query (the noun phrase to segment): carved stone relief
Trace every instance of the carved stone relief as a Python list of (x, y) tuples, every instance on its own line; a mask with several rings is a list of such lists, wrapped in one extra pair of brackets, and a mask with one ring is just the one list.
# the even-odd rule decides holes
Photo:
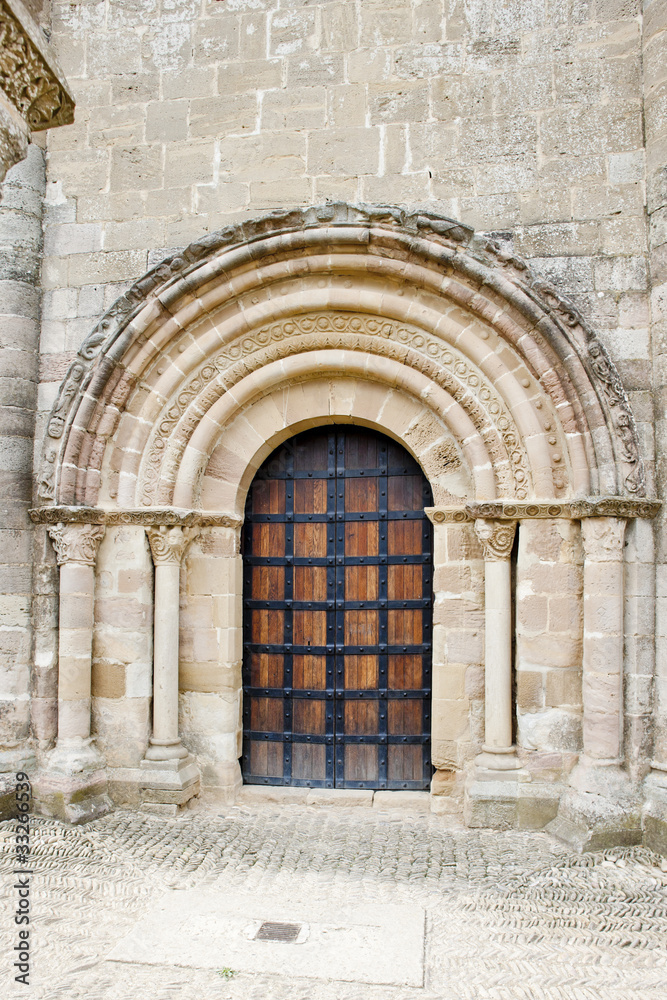
[(65, 563), (77, 563), (94, 567), (99, 545), (105, 533), (105, 526), (87, 523), (72, 523), (68, 524), (61, 522), (47, 528), (55, 551), (57, 560), (59, 566)]
[(476, 534), (483, 546), (485, 559), (490, 560), (506, 560), (510, 558), (516, 529), (516, 521), (497, 521), (479, 517), (474, 524)]
[(36, 24), (29, 22), (27, 13), (11, 0), (0, 0), (0, 86), (10, 101), (25, 120), (32, 131), (44, 130), (55, 126), (69, 124), (74, 121), (74, 101), (54, 56)]
[[(482, 435), (494, 462), (501, 492), (511, 493), (521, 500), (527, 496), (530, 474), (519, 432), (502, 400), (482, 373), (464, 357), (437, 338), (405, 325), (365, 315), (332, 312), (318, 315), (300, 316), (261, 328), (250, 336), (244, 335), (204, 364), (193, 378), (178, 392), (154, 431), (143, 469), (142, 501), (146, 506), (169, 499), (156, 493), (159, 478), (170, 479), (203, 412), (242, 378), (267, 364), (304, 351), (343, 348), (389, 357), (417, 370), (448, 391), (465, 409)], [(511, 478), (505, 474), (503, 465), (509, 459)], [(170, 467), (162, 467), (167, 453)], [(504, 446), (504, 451), (498, 448), (498, 435)]]
[(185, 550), (191, 540), (195, 537), (199, 530), (198, 526), (188, 527), (161, 525), (163, 526), (146, 528), (146, 532), (152, 552), (153, 560), (156, 565), (163, 563), (175, 563), (180, 564)]

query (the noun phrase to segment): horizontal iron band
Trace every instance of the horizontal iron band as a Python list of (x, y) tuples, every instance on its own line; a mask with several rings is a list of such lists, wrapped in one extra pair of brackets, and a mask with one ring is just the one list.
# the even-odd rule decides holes
[(337, 690), (333, 688), (319, 689), (303, 689), (291, 687), (278, 688), (272, 687), (244, 686), (243, 690), (246, 697), (312, 700), (353, 700), (364, 699), (370, 701), (381, 700), (423, 699), (431, 696), (431, 688), (409, 689), (399, 689), (386, 687), (365, 689), (345, 689)]
[(262, 514), (251, 513), (246, 519), (246, 523), (338, 523), (364, 521), (374, 522), (380, 520), (398, 521), (409, 520), (422, 520), (428, 525), (428, 519), (422, 509), (417, 510), (385, 511), (349, 512), (300, 514), (296, 513)]
[(421, 469), (416, 464), (412, 466), (395, 466), (383, 465), (375, 468), (353, 469), (338, 465), (333, 469), (296, 470), (292, 471), (285, 470), (275, 471), (271, 470), (266, 476), (258, 475), (258, 479), (264, 478), (269, 481), (278, 480), (290, 481), (295, 480), (329, 481), (335, 478), (361, 478), (368, 479), (386, 475), (397, 478), (408, 475), (413, 476), (423, 476)]
[[(368, 735), (346, 734), (337, 734), (335, 738), (336, 745), (347, 744), (360, 744), (381, 746), (390, 745), (427, 745), (430, 741), (430, 736), (425, 734), (413, 736), (376, 734)], [(321, 745), (334, 745), (334, 738), (331, 734), (304, 734), (286, 733), (245, 730), (243, 738), (255, 742), (283, 743)]]
[(336, 610), (372, 610), (385, 609), (389, 610), (422, 609), (431, 607), (431, 598), (412, 600), (377, 600), (357, 601), (335, 600), (320, 602), (310, 602), (291, 600), (277, 600), (269, 601), (258, 599), (248, 599), (243, 602), (245, 607), (251, 610), (267, 610), (319, 611), (324, 612)]
[(316, 655), (320, 656), (333, 655), (423, 655), (431, 650), (431, 643), (425, 643), (401, 646), (397, 645), (338, 645), (332, 644), (324, 646), (305, 646), (286, 643), (275, 644), (244, 642), (244, 648), (249, 652), (260, 652), (278, 655), (290, 654), (295, 655)]
[(294, 556), (244, 556), (244, 562), (250, 565), (279, 566), (308, 566), (361, 565), (406, 565), (429, 564), (431, 560), (430, 553), (418, 553), (407, 555), (385, 555), (308, 557)]
[[(333, 779), (301, 779), (270, 776), (262, 776), (249, 774), (244, 771), (243, 779), (245, 784), (256, 785), (291, 787), (318, 788), (334, 788)], [(248, 760), (248, 755), (244, 755), (244, 760)]]

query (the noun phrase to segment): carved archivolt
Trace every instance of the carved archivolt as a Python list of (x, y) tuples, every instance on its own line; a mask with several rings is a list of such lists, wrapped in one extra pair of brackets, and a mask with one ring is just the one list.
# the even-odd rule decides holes
[[(436, 337), (395, 322), (361, 314), (328, 312), (323, 314), (299, 316), (263, 327), (251, 335), (239, 338), (201, 366), (198, 372), (176, 395), (157, 424), (147, 451), (142, 474), (142, 503), (149, 506), (161, 501), (158, 487), (161, 471), (166, 471), (165, 478), (169, 481), (200, 418), (221, 396), (249, 374), (271, 362), (308, 351), (342, 348), (390, 358), (419, 371), (448, 392), (468, 413), (488, 448), (498, 475), (500, 492), (513, 495), (520, 501), (527, 497), (531, 479), (529, 466), (519, 432), (510, 412), (493, 386), (475, 366)], [(164, 460), (169, 460), (169, 468), (163, 469)]]
[[(390, 357), (421, 372), (461, 402), (484, 441), (493, 463), (506, 462), (512, 477), (498, 489), (522, 503), (538, 490), (530, 481), (532, 436), (518, 431), (517, 420), (532, 404), (542, 415), (569, 410), (570, 427), (566, 436), (558, 420), (538, 422), (538, 428), (549, 423), (550, 460), (559, 465), (553, 472), (554, 489), (568, 492), (568, 452), (578, 440), (577, 474), (591, 483), (577, 490), (643, 497), (646, 489), (634, 421), (625, 392), (606, 351), (574, 307), (516, 257), (454, 221), (423, 213), (410, 215), (397, 208), (339, 205), (282, 213), (229, 228), (198, 241), (153, 269), (114, 304), (86, 339), (69, 370), (51, 414), (38, 481), (41, 499), (62, 503), (96, 503), (102, 459), (135, 384), (140, 384), (159, 353), (172, 365), (169, 351), (185, 327), (171, 318), (180, 312), (193, 327), (208, 312), (204, 303), (219, 282), (234, 297), (233, 275), (240, 274), (245, 282), (283, 261), (286, 275), (309, 258), (357, 261), (357, 271), (376, 277), (384, 271), (405, 284), (408, 319), (422, 312), (421, 290), (409, 282), (413, 271), (428, 275), (430, 301), (440, 300), (444, 314), (454, 304), (481, 327), (492, 328), (519, 365), (536, 372), (533, 362), (538, 360), (541, 399), (514, 392), (510, 415), (507, 391), (482, 377), (474, 358), (461, 355), (417, 324), (412, 327), (366, 312), (362, 330), (337, 330), (334, 322), (345, 325), (341, 316), (331, 317), (329, 330), (305, 332), (302, 318), (267, 324), (214, 351), (197, 373), (187, 375), (160, 416), (148, 449), (141, 447), (144, 487), (138, 495), (139, 504), (155, 504), (158, 479), (173, 479), (181, 452), (199, 418), (223, 393), (257, 367), (302, 349), (303, 338), (329, 346), (331, 337), (357, 338), (352, 350)], [(151, 350), (162, 329), (174, 330), (172, 343)]]

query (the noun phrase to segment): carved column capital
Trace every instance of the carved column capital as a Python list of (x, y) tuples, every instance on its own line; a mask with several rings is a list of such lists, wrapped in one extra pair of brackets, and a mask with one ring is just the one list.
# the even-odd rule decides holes
[(197, 534), (199, 530), (198, 526), (186, 528), (178, 526), (167, 526), (163, 525), (156, 527), (147, 527), (146, 531), (155, 565), (172, 563), (180, 564), (185, 550), (190, 542)]
[(511, 554), (516, 528), (516, 521), (495, 520), (483, 518), (477, 518), (474, 523), (476, 534), (483, 546), (485, 559), (499, 561), (508, 560)]
[(82, 523), (72, 523), (66, 524), (61, 522), (47, 528), (49, 536), (55, 549), (58, 566), (68, 563), (76, 563), (94, 567), (99, 545), (105, 533), (105, 526)]
[(582, 540), (586, 559), (598, 562), (618, 561), (622, 559), (626, 522), (624, 518), (608, 517), (601, 517), (582, 520), (581, 524)]

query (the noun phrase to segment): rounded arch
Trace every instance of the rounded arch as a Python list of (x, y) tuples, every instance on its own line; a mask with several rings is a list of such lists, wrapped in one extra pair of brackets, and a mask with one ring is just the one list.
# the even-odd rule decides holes
[[(65, 379), (49, 419), (39, 484), (41, 500), (62, 504), (138, 507), (210, 504), (220, 449), (241, 438), (240, 427), (251, 427), (263, 400), (272, 399), (280, 435), (281, 409), (311, 386), (300, 420), (350, 419), (387, 431), (394, 406), (370, 417), (362, 400), (380, 392), (398, 408), (421, 406), (415, 425), (433, 424), (426, 451), (439, 445), (455, 457), (472, 499), (569, 499), (587, 495), (644, 494), (644, 480), (633, 417), (621, 382), (603, 347), (572, 305), (532, 274), (525, 263), (455, 222), (426, 214), (407, 215), (398, 209), (332, 205), (270, 216), (207, 236), (152, 270), (117, 301), (84, 342)], [(317, 401), (324, 388), (344, 381), (357, 402), (355, 412), (325, 413)], [(404, 443), (413, 430), (388, 431)], [(242, 456), (252, 464), (266, 445)], [(442, 497), (455, 492), (436, 482)]]

